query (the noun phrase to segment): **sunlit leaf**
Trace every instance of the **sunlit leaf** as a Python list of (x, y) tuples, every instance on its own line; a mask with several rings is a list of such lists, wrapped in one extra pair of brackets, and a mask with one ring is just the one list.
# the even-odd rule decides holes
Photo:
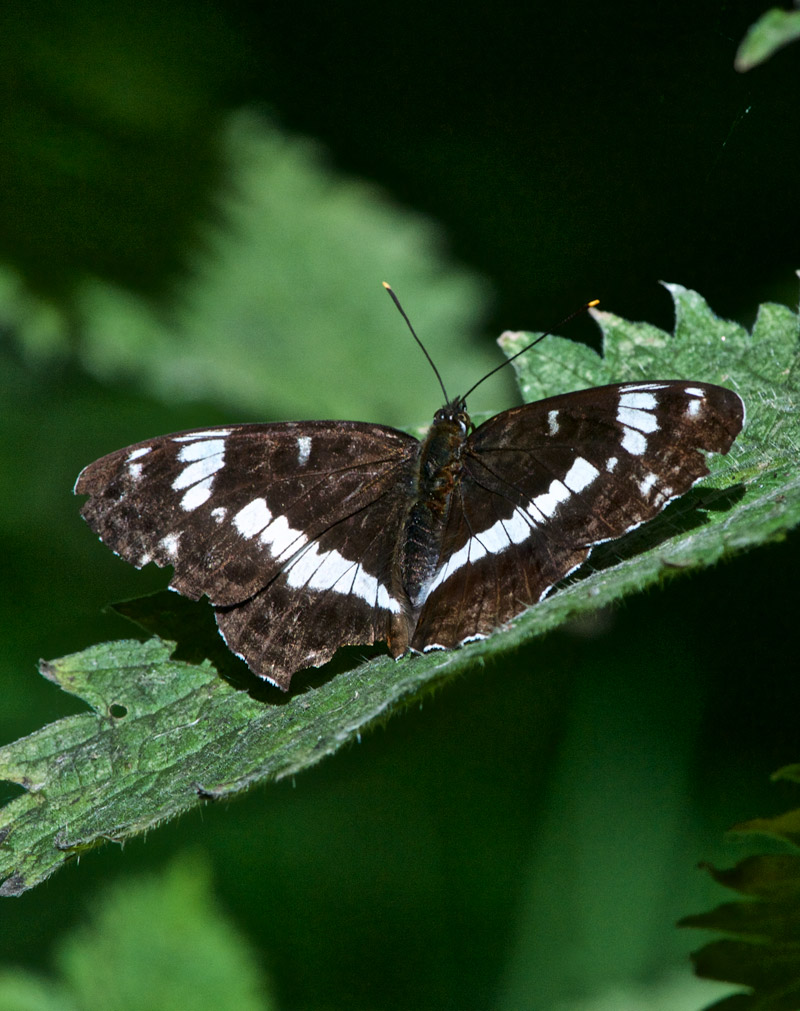
[(749, 70), (773, 56), (779, 49), (800, 38), (800, 11), (796, 10), (789, 11), (779, 8), (772, 8), (760, 17), (748, 30), (737, 51), (734, 67), (741, 72)]

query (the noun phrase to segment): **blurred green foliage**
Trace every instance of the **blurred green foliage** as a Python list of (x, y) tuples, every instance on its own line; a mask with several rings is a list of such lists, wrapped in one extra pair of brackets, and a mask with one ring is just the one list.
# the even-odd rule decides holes
[(215, 216), (214, 194), (224, 175), (216, 138), (223, 111), (219, 100), (236, 85), (244, 53), (241, 40), (218, 7), (186, 0), (166, 6), (148, 2), (98, 5), (79, 0), (69, 4), (54, 2), (29, 7), (6, 4), (0, 24), (0, 90), (7, 97), (0, 108), (0, 179), (0, 257), (14, 264), (28, 286), (63, 309), (71, 309), (78, 286), (89, 277), (121, 285), (144, 296), (164, 295), (175, 275), (184, 271), (186, 248), (198, 242), (198, 224)]
[(94, 899), (90, 919), (80, 926), (70, 925), (55, 942), (55, 974), (46, 975), (7, 968), (0, 972), (0, 1007), (5, 1011), (90, 1011), (101, 1008), (128, 1011), (269, 1011), (273, 1007), (260, 961), (246, 939), (219, 910), (212, 895), (206, 861), (185, 856), (157, 875), (127, 877)]
[[(217, 196), (219, 221), (202, 227), (202, 251), (184, 253), (188, 276), (160, 308), (99, 278), (84, 281), (72, 294), (70, 305), (80, 330), (75, 359), (97, 379), (147, 391), (169, 402), (206, 399), (253, 417), (308, 416), (423, 423), (440, 397), (433, 377), (380, 284), (386, 275), (406, 298), (417, 328), (429, 342), (453, 390), (466, 389), (493, 361), (475, 340), (487, 288), (465, 270), (447, 262), (432, 224), (390, 203), (373, 187), (339, 176), (326, 166), (312, 143), (288, 137), (262, 117), (240, 112), (219, 129), (220, 161), (225, 163), (226, 184)], [(0, 299), (20, 350), (33, 361), (45, 362), (65, 353), (74, 334), (72, 316), (31, 295), (21, 275), (0, 274)], [(401, 374), (408, 385), (402, 417), (385, 378)]]

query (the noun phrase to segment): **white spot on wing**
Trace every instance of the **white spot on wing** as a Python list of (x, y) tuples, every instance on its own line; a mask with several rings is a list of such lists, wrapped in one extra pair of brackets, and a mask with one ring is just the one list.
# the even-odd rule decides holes
[(276, 559), (285, 554), (292, 554), (309, 543), (307, 537), (300, 531), (291, 528), (285, 515), (277, 517), (262, 530), (259, 539), (261, 543), (270, 548), (271, 552)]
[(469, 538), (462, 547), (452, 554), (437, 572), (429, 585), (422, 590), (414, 602), (417, 607), (421, 606), (430, 594), (447, 579), (468, 563), (473, 564), (488, 554), (500, 554), (515, 543), (520, 543), (529, 537), (535, 524), (534, 519), (517, 507), (510, 518), (496, 521), (490, 528)]
[(322, 590), (332, 589), (357, 563), (348, 561), (337, 551), (321, 552), (318, 543), (314, 543), (285, 569), (288, 586), (294, 588), (305, 587), (309, 589)]
[(219, 456), (211, 458), (200, 459), (186, 466), (175, 479), (172, 484), (173, 490), (179, 490), (205, 480), (222, 468), (225, 460)]
[(172, 533), (162, 538), (158, 545), (161, 547), (169, 558), (174, 559), (177, 557), (179, 547), (180, 533)]
[(647, 495), (656, 483), (657, 481), (657, 476), (653, 473), (648, 473), (639, 483), (639, 489), (642, 495)]
[(551, 410), (548, 414), (548, 425), (549, 435), (554, 436), (559, 432), (558, 410)]
[(350, 591), (361, 598), (367, 601), (374, 600), (377, 581), (366, 572), (359, 563), (355, 573)]
[(183, 462), (191, 462), (206, 459), (215, 456), (224, 454), (225, 447), (225, 443), (224, 439), (208, 439), (206, 440), (183, 444), (178, 453), (178, 459)]
[(256, 498), (237, 512), (233, 518), (233, 524), (242, 537), (249, 539), (260, 533), (271, 522), (272, 516), (264, 498)]
[(683, 391), (688, 395), (694, 397), (700, 398), (704, 398), (705, 394), (703, 390), (699, 388), (695, 387), (688, 387)]
[(127, 456), (128, 468), (128, 472), (130, 477), (133, 482), (137, 482), (141, 478), (143, 471), (143, 464), (134, 462), (151, 452), (152, 447), (146, 446), (134, 450)]
[[(421, 606), (432, 592), (448, 578), (468, 563), (474, 564), (488, 553), (484, 542), (496, 543), (497, 533), (492, 527), (482, 534), (469, 538), (461, 548), (450, 556), (444, 565), (437, 572), (434, 577), (418, 596), (414, 602), (417, 607)], [(511, 543), (506, 535), (503, 546), (508, 547)], [(496, 550), (502, 550), (498, 543)]]
[(300, 436), (297, 438), (298, 452), (298, 465), (302, 467), (308, 462), (311, 450), (311, 443), (312, 441), (310, 436)]
[(561, 481), (555, 480), (551, 483), (547, 492), (540, 495), (533, 499), (527, 508), (528, 512), (534, 515), (538, 513), (547, 518), (552, 517), (560, 504), (568, 499), (571, 495), (570, 489)]
[(284, 572), (289, 587), (321, 591), (330, 590), (348, 595), (352, 593), (373, 606), (377, 606), (395, 613), (400, 613), (402, 609), (398, 601), (391, 597), (385, 587), (374, 577), (365, 572), (359, 564), (348, 560), (336, 550), (321, 551), (317, 543), (313, 543), (288, 565)]
[[(472, 539), (479, 543), (485, 554), (495, 554), (500, 553), (508, 547), (511, 543), (510, 536), (503, 521), (497, 521), (494, 525)], [(513, 525), (513, 516), (512, 520), (508, 521), (509, 525)]]
[(500, 521), (506, 534), (512, 543), (520, 543), (529, 537), (532, 529), (535, 525), (534, 519), (521, 509), (516, 508), (510, 520), (506, 521)]
[(293, 556), (283, 572), (290, 588), (303, 587), (313, 591), (333, 590), (344, 595), (352, 594), (367, 602), (371, 606), (377, 606), (395, 613), (403, 611), (401, 605), (389, 593), (384, 585), (364, 570), (360, 564), (348, 560), (336, 550), (321, 551), (317, 542), (308, 545), (308, 539), (303, 532), (292, 528), (285, 516), (273, 517), (264, 498), (256, 498), (238, 512), (233, 519), (233, 524), (242, 536), (249, 539), (258, 536), (260, 543), (269, 548), (274, 558), (279, 559), (283, 556)]
[(625, 433), (621, 444), (623, 449), (632, 455), (637, 456), (643, 455), (646, 449), (647, 441), (644, 435), (639, 431), (635, 429), (626, 427), (624, 430)]
[(574, 492), (578, 493), (586, 489), (596, 478), (600, 472), (590, 463), (582, 457), (577, 457), (564, 479), (564, 484)]
[(203, 504), (210, 498), (212, 489), (213, 478), (208, 476), (205, 480), (193, 485), (183, 496), (180, 504), (182, 509), (187, 512), (193, 511)]
[[(174, 491), (189, 489), (181, 500), (181, 507), (186, 511), (192, 511), (202, 505), (210, 498), (213, 485), (213, 475), (224, 466), (224, 456), (225, 442), (223, 438), (208, 438), (197, 436), (190, 438), (180, 437), (174, 441), (185, 441), (178, 453), (178, 460), (187, 464), (171, 484)], [(203, 433), (204, 437), (212, 433)]]
[(211, 515), (214, 520), (218, 523), (222, 523), (225, 518), (227, 514), (227, 509), (223, 507), (217, 507), (211, 511)]
[(653, 383), (644, 383), (628, 384), (623, 387), (621, 391), (622, 395), (629, 393), (643, 391), (658, 391), (666, 388), (667, 384), (655, 382)]
[(647, 392), (635, 390), (626, 390), (620, 394), (619, 403), (621, 407), (647, 411), (651, 411), (655, 409), (657, 405), (657, 399), (651, 392)]
[(685, 411), (686, 416), (692, 418), (697, 416), (701, 413), (702, 407), (702, 401), (696, 398), (692, 398), (687, 403)]
[[(402, 608), (398, 601), (391, 597), (386, 588), (376, 580), (374, 580), (378, 588), (376, 602), (378, 606), (394, 613), (402, 613)], [(375, 578), (370, 576), (369, 579), (372, 580)]]
[(219, 438), (225, 438), (231, 434), (232, 429), (215, 429), (192, 433), (186, 435), (173, 437), (172, 441), (179, 443), (191, 443), (200, 440)]
[(607, 460), (606, 465), (606, 471), (612, 474), (615, 469), (618, 463), (618, 457), (612, 456)]
[(659, 426), (658, 421), (655, 415), (648, 411), (627, 407), (620, 404), (617, 414), (617, 421), (626, 426), (637, 429), (642, 432), (649, 433), (659, 430)]

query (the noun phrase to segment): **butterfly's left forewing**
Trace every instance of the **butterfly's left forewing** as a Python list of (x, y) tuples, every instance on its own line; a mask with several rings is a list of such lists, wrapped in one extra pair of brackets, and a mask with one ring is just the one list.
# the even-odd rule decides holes
[(744, 414), (742, 400), (732, 391), (708, 384), (668, 381), (612, 385), (563, 395), (500, 413), (480, 426), (466, 442), (461, 480), (453, 495), (439, 563), (412, 640), (414, 648), (449, 647), (489, 632), (544, 596), (551, 587), (584, 561), (593, 545), (618, 537), (658, 514), (668, 501), (684, 492), (709, 471), (702, 451), (726, 453), (742, 427)]

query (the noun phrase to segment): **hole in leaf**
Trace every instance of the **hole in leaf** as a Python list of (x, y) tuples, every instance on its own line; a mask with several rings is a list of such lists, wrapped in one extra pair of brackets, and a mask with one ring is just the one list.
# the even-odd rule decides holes
[(109, 712), (111, 716), (117, 719), (123, 719), (128, 713), (127, 707), (121, 704), (114, 703), (110, 705)]

